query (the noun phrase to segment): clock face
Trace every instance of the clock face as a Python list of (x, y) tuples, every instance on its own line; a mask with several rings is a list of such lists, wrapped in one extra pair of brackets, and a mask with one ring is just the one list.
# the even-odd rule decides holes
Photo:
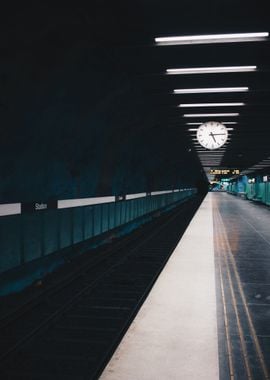
[(218, 122), (212, 121), (203, 124), (198, 128), (197, 133), (197, 139), (200, 144), (205, 148), (211, 150), (217, 149), (224, 145), (228, 137), (228, 132), (226, 127), (222, 124)]

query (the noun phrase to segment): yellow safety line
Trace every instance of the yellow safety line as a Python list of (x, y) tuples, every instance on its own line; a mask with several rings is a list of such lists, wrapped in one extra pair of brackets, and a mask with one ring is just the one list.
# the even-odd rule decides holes
[(227, 309), (225, 299), (224, 286), (222, 272), (221, 270), (220, 257), (218, 258), (219, 270), (220, 279), (221, 291), (222, 298), (224, 317), (225, 330), (228, 355), (229, 366), (230, 378), (232, 380), (234, 380), (234, 369), (232, 355), (232, 347), (229, 332), (229, 326), (228, 322)]
[[(227, 272), (229, 285), (232, 299), (232, 302), (235, 314), (238, 329), (239, 333), (240, 342), (244, 360), (246, 370), (248, 379), (253, 379), (252, 374), (249, 362), (247, 349), (246, 344), (244, 337), (243, 329), (241, 323), (239, 315), (235, 293), (232, 280), (230, 268), (228, 264), (228, 260), (225, 251), (223, 255), (224, 256), (224, 260)], [(222, 238), (222, 244), (224, 248), (226, 247), (225, 243), (224, 232), (221, 225), (221, 220), (218, 220), (218, 224), (220, 228), (220, 234)], [(221, 219), (219, 215), (217, 215), (218, 219)]]
[[(237, 267), (232, 253), (230, 247), (226, 233), (224, 233), (224, 240), (230, 259), (234, 272), (239, 291), (244, 307), (249, 325), (250, 330), (251, 334), (255, 347), (256, 351), (261, 367), (265, 380), (269, 380), (270, 379), (267, 367), (265, 363), (264, 357), (259, 343), (251, 316), (243, 289)], [(217, 209), (220, 218), (220, 222), (223, 227), (224, 232), (225, 231), (225, 227), (220, 214), (219, 210)]]

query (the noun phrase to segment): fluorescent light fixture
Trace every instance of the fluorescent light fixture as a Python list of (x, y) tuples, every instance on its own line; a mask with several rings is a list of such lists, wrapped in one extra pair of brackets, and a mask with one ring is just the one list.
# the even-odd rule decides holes
[[(225, 143), (224, 142), (224, 146), (228, 141), (231, 141), (231, 137), (227, 137), (227, 139)], [(197, 138), (191, 138), (191, 140), (197, 141)], [(191, 136), (189, 137), (193, 137), (195, 136)]]
[[(205, 150), (200, 149), (202, 148), (201, 146), (199, 151), (199, 149), (196, 149), (196, 152), (201, 153), (209, 153), (209, 150), (205, 148)], [(225, 150), (220, 150), (219, 148), (219, 152), (223, 154), (227, 151)]]
[[(204, 121), (200, 121), (202, 122), (187, 122), (186, 125), (200, 125), (204, 123)], [(222, 121), (222, 124), (232, 125), (239, 124), (236, 122), (232, 122)]]
[(246, 42), (259, 41), (266, 40), (269, 36), (268, 32), (258, 33), (240, 33), (220, 34), (204, 35), (182, 36), (163, 37), (159, 37), (155, 38), (155, 43), (159, 45), (187, 45), (200, 44), (219, 43), (223, 43)]
[[(197, 153), (200, 154), (204, 153), (208, 153), (211, 152), (207, 149), (203, 150), (205, 151), (200, 150), (196, 150)], [(222, 153), (223, 156), (225, 152), (225, 151), (224, 149), (221, 153)]]
[(199, 154), (200, 156), (205, 157), (207, 155), (213, 156), (218, 155), (223, 155), (224, 153), (224, 151), (219, 151), (219, 149), (217, 150), (210, 150), (212, 151), (207, 150), (200, 153)]
[(185, 124), (187, 125), (200, 125), (204, 123), (203, 121), (201, 122), (189, 122)]
[(203, 154), (201, 153), (197, 155), (199, 156), (199, 157), (203, 159), (207, 158), (211, 157), (209, 158), (215, 158), (213, 159), (223, 157), (224, 153), (211, 153)]
[[(198, 129), (196, 128), (189, 128), (188, 131), (193, 132), (197, 132)], [(227, 131), (232, 131), (235, 129), (233, 128), (227, 128)]]
[[(197, 141), (197, 138), (192, 138), (191, 141)], [(229, 136), (226, 141), (230, 141), (230, 140)], [(190, 137), (192, 137), (191, 135)]]
[(249, 88), (247, 87), (224, 87), (220, 88), (199, 88), (179, 89), (175, 89), (173, 90), (174, 94), (185, 94), (204, 93), (218, 93), (237, 92), (245, 92), (249, 91)]
[(230, 106), (228, 107), (235, 106), (243, 106), (246, 104), (242, 102), (233, 102), (231, 103), (191, 103), (179, 104), (178, 107), (182, 108), (186, 108), (203, 107), (225, 107)]
[(184, 114), (183, 117), (214, 117), (232, 117), (239, 116), (239, 113), (212, 113), (210, 114)]
[(210, 155), (200, 156), (199, 154), (199, 158), (204, 160), (209, 159), (215, 159), (215, 160), (223, 157), (223, 153), (222, 155), (213, 155), (215, 156)]
[(166, 73), (170, 75), (199, 74), (220, 73), (241, 72), (248, 72), (255, 71), (257, 70), (257, 66), (228, 66), (226, 67), (209, 67), (189, 68), (180, 68), (168, 69), (167, 68)]

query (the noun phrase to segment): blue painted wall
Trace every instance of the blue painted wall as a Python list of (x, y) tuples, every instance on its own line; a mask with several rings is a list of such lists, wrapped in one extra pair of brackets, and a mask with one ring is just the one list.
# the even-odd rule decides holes
[(166, 211), (168, 207), (173, 207), (177, 204), (186, 200), (194, 194), (194, 190), (186, 190), (162, 195), (151, 196), (108, 204), (103, 204), (65, 209), (39, 211), (35, 213), (0, 217), (0, 296), (13, 291), (17, 291), (30, 284), (35, 280), (41, 278), (46, 274), (52, 271), (71, 257), (76, 256), (89, 250), (97, 245), (105, 242), (111, 238), (103, 237), (103, 233), (113, 230), (112, 234), (119, 236), (126, 233), (144, 223), (152, 218), (151, 213), (156, 210)]

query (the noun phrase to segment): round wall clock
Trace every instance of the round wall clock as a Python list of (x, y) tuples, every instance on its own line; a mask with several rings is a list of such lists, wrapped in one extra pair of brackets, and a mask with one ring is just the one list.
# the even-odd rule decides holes
[(198, 128), (197, 133), (197, 139), (200, 144), (205, 148), (211, 150), (217, 149), (224, 145), (227, 140), (228, 136), (228, 132), (227, 129), (222, 123), (214, 121), (210, 121), (203, 124)]

